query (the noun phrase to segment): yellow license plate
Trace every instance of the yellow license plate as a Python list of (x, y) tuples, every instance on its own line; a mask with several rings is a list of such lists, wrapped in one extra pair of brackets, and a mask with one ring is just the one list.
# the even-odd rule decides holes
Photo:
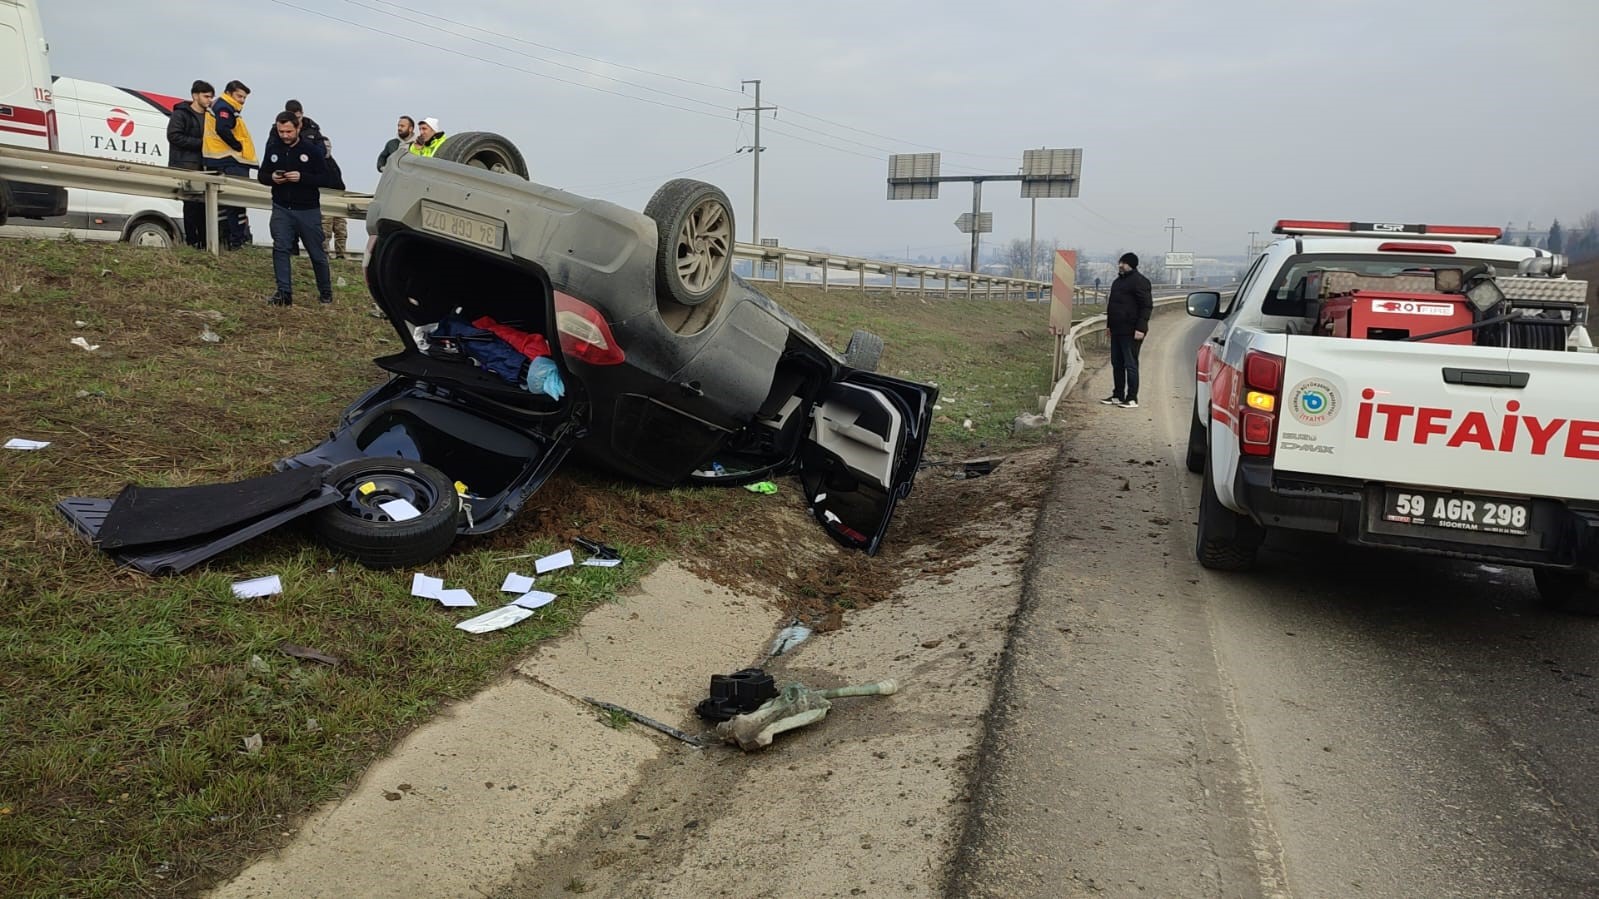
[(424, 201), (421, 205), (423, 230), (443, 235), (465, 243), (495, 250), (503, 250), (505, 241), (505, 226), (503, 222), (453, 210)]

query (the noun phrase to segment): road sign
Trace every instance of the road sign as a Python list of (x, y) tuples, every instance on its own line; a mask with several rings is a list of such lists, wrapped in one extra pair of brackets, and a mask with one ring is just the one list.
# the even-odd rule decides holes
[(941, 154), (937, 153), (891, 155), (889, 161), (888, 200), (909, 199), (938, 199), (938, 179), (940, 171)]
[(1079, 194), (1082, 148), (1066, 149), (1040, 149), (1024, 151), (1022, 170), (1021, 197), (1026, 198), (1076, 198)]
[[(973, 213), (964, 213), (955, 220), (954, 224), (961, 233), (973, 233)], [(982, 212), (977, 220), (977, 226), (975, 230), (979, 233), (991, 233), (993, 229), (992, 224), (992, 213)]]
[(1191, 252), (1170, 252), (1165, 256), (1164, 263), (1165, 268), (1190, 268), (1194, 267), (1194, 254)]

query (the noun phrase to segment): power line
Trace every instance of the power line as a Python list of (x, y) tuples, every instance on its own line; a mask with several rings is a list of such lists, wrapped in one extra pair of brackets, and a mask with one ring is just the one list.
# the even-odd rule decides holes
[(564, 189), (574, 192), (585, 192), (594, 190), (626, 188), (641, 184), (653, 183), (726, 164), (736, 158), (737, 153), (730, 153), (707, 162), (661, 175), (635, 178), (619, 181), (591, 184), (582, 184)]

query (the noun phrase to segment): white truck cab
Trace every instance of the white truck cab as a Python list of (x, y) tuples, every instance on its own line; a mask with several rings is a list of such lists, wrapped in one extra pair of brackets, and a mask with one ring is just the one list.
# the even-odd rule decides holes
[[(44, 38), (37, 8), (31, 0), (0, 0), (0, 144), (45, 150), (58, 150), (58, 125), (53, 100), (47, 43)], [(35, 219), (65, 214), (67, 205), (66, 190), (55, 186), (23, 181), (0, 179), (0, 225), (9, 219)]]
[(1214, 292), (1190, 294), (1189, 313), (1219, 322), (1198, 353), (1188, 466), (1204, 476), (1196, 552), (1203, 566), (1229, 571), (1249, 567), (1268, 528), (1333, 533), (1347, 542), (1531, 567), (1545, 598), (1564, 604), (1593, 601), (1593, 572), (1599, 568), (1599, 392), (1592, 389), (1599, 361), (1586, 331), (1585, 282), (1563, 278), (1564, 260), (1535, 248), (1497, 245), (1498, 228), (1284, 220), (1274, 230), (1281, 238), (1253, 262), (1230, 305)]

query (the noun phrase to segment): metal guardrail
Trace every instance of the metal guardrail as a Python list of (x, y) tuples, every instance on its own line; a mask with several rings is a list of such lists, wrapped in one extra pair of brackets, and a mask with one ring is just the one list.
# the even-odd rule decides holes
[[(0, 145), (0, 178), (53, 184), (61, 187), (180, 200), (204, 199), (207, 217), (207, 245), (220, 252), (216, 223), (219, 205), (264, 209), (271, 209), (271, 189), (251, 179), (66, 153)], [(856, 273), (858, 286), (865, 291), (867, 274), (888, 275), (890, 293), (899, 293), (901, 278), (914, 278), (917, 286), (903, 288), (926, 293), (929, 278), (942, 283), (944, 295), (949, 295), (953, 284), (962, 283), (968, 296), (980, 288), (991, 298), (997, 287), (1007, 299), (1016, 291), (1047, 295), (1049, 283), (838, 255), (826, 252), (743, 243), (735, 243), (734, 258), (777, 263), (777, 282), (785, 283), (788, 264), (820, 268), (823, 290), (830, 289), (830, 271), (841, 270)], [(345, 191), (322, 190), (323, 212), (364, 221), (372, 195)]]

